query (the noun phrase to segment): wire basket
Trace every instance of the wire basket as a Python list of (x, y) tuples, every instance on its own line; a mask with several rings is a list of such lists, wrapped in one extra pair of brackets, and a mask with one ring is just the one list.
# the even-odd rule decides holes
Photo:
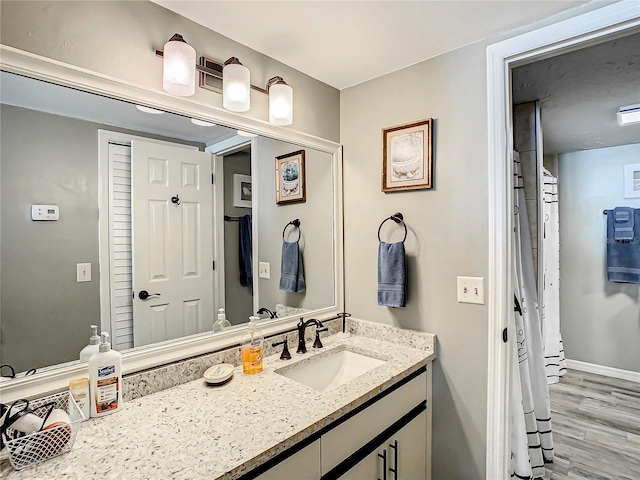
[[(38, 464), (56, 456), (69, 452), (73, 446), (80, 424), (84, 419), (84, 415), (69, 392), (62, 392), (31, 401), (30, 406), (34, 409), (49, 402), (55, 402), (55, 408), (63, 410), (69, 415), (71, 422), (66, 424), (43, 430), (11, 440), (6, 442), (11, 465), (17, 470), (21, 470), (30, 466)], [(8, 433), (13, 434), (12, 430), (8, 428)]]

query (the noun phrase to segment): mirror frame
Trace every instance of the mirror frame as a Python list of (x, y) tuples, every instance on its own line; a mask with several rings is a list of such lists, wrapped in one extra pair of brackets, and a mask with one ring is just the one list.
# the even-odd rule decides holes
[[(310, 311), (306, 316), (314, 316), (321, 320), (332, 317), (344, 310), (343, 212), (342, 189), (342, 148), (340, 144), (304, 133), (272, 125), (262, 120), (243, 116), (184, 97), (173, 97), (162, 91), (155, 90), (92, 71), (0, 44), (0, 70), (136, 104), (141, 104), (185, 116), (192, 117), (284, 141), (331, 154), (334, 186), (334, 212), (335, 225), (333, 237), (335, 247), (334, 264), (334, 305)], [(126, 375), (237, 345), (244, 330), (244, 325), (238, 325), (225, 332), (214, 334), (200, 334), (175, 341), (170, 341), (139, 348), (132, 352), (123, 354), (123, 374)], [(34, 375), (0, 383), (0, 395), (4, 403), (20, 398), (28, 398), (67, 388), (69, 380), (87, 375), (87, 364), (76, 361), (47, 368)], [(298, 320), (298, 316), (261, 321), (261, 328), (266, 336), (292, 329)], [(255, 212), (259, 213), (259, 206), (254, 204)]]

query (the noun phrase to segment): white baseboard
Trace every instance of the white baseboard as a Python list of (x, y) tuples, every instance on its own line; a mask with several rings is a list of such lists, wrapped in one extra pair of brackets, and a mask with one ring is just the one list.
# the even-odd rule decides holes
[(626, 380), (640, 383), (640, 372), (625, 370), (579, 361), (566, 359), (567, 368), (570, 369), (577, 370), (611, 377)]

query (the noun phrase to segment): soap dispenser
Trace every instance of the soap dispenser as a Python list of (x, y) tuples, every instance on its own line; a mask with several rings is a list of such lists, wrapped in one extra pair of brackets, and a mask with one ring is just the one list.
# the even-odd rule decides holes
[(242, 345), (241, 352), (242, 356), (243, 372), (244, 374), (249, 375), (260, 373), (263, 368), (263, 347), (264, 335), (257, 327), (256, 323), (260, 318), (256, 316), (250, 316), (248, 324), (248, 331), (244, 335), (242, 339)]
[(219, 332), (231, 326), (230, 322), (226, 319), (225, 311), (224, 308), (219, 308), (218, 311), (217, 321), (213, 323), (213, 332)]
[(109, 335), (106, 331), (101, 333), (101, 342), (99, 346), (99, 352), (93, 355), (89, 360), (88, 365), (90, 381), (91, 405), (91, 417), (100, 417), (121, 410), (123, 405), (122, 392), (122, 378), (121, 355), (118, 351), (112, 350), (109, 341)]
[(98, 325), (91, 325), (92, 333), (89, 344), (82, 349), (80, 353), (80, 360), (83, 362), (87, 362), (91, 357), (93, 355), (99, 351), (100, 337), (97, 333), (98, 329)]

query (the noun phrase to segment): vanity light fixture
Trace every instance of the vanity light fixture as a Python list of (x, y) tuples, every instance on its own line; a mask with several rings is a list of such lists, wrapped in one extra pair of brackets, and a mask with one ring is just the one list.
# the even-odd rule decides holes
[(248, 68), (242, 65), (236, 57), (232, 57), (224, 63), (224, 67), (222, 72), (223, 90), (223, 105), (225, 109), (235, 112), (247, 112), (250, 108), (250, 73)]
[(145, 113), (158, 115), (164, 113), (164, 111), (145, 106), (141, 105), (135, 105), (136, 108), (140, 111)]
[(267, 89), (269, 96), (269, 122), (274, 125), (291, 125), (293, 121), (293, 90), (281, 77), (277, 76), (270, 79), (267, 83)]
[(617, 115), (619, 124), (624, 125), (640, 122), (640, 104), (636, 104), (628, 106), (622, 107), (619, 110)]
[(163, 70), (163, 89), (170, 94), (178, 96), (192, 96), (195, 92), (195, 76), (196, 54), (195, 49), (187, 43), (181, 35), (176, 33), (170, 39), (164, 46), (163, 59), (164, 59)]
[(250, 83), (250, 73), (248, 68), (242, 65), (237, 57), (232, 57), (222, 64), (205, 56), (200, 57), (198, 65), (195, 61), (195, 50), (185, 42), (181, 35), (175, 34), (165, 45), (165, 51), (156, 50), (156, 55), (164, 58), (163, 87), (166, 92), (179, 96), (189, 96), (195, 94), (195, 72), (199, 71), (199, 87), (214, 91), (223, 95), (223, 108), (235, 112), (247, 112), (250, 108), (250, 94), (252, 89), (269, 96), (269, 122), (274, 125), (291, 125), (293, 121), (293, 89), (279, 76), (272, 77), (267, 83), (266, 88), (262, 88)]
[(196, 125), (206, 127), (212, 127), (217, 125), (214, 123), (209, 122), (194, 118), (191, 118), (191, 122)]

